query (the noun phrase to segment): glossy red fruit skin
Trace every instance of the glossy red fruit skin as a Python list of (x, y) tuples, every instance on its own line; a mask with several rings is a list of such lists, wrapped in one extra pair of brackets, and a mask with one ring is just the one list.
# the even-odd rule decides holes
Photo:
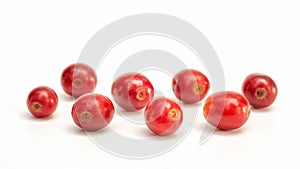
[(192, 69), (186, 69), (179, 72), (173, 77), (172, 84), (172, 88), (175, 95), (178, 99), (188, 104), (191, 104), (199, 102), (205, 97), (208, 92), (210, 87), (210, 83), (207, 77), (202, 73), (196, 70)]
[(61, 85), (63, 89), (67, 94), (76, 98), (84, 94), (93, 92), (96, 87), (97, 83), (97, 77), (95, 71), (89, 66), (85, 64), (81, 63), (70, 64), (67, 68), (66, 67), (63, 71), (61, 77)]
[(111, 91), (113, 98), (118, 105), (127, 111), (136, 111), (145, 108), (147, 104), (151, 101), (154, 95), (154, 89), (149, 79), (143, 75), (139, 73), (128, 73), (122, 75), (115, 80), (112, 85)]
[(114, 115), (115, 110), (113, 104), (109, 98), (100, 94), (88, 93), (78, 98), (74, 104), (73, 103), (72, 112), (72, 118), (76, 125), (84, 130), (89, 131), (95, 131), (101, 129), (105, 127), (111, 122)]
[(44, 118), (49, 116), (52, 114), (53, 114), (57, 107), (58, 103), (58, 97), (54, 90), (48, 87), (44, 86), (40, 86), (32, 90), (29, 94), (27, 98), (27, 106), (32, 115), (38, 118)]
[(233, 130), (239, 128), (244, 125), (247, 120), (248, 120), (250, 113), (250, 106), (248, 100), (242, 95), (238, 93), (229, 91), (224, 91), (222, 92), (218, 92), (213, 94), (208, 97), (204, 104), (203, 111), (205, 119), (213, 126), (218, 128), (222, 130)]
[(257, 109), (269, 107), (275, 100), (276, 99), (278, 90), (276, 85), (274, 81), (269, 76), (262, 74), (255, 73), (248, 76), (247, 76), (243, 83), (242, 88), (242, 90), (244, 94), (250, 103), (252, 107)]
[(172, 134), (177, 131), (180, 126), (181, 126), (183, 119), (183, 115), (181, 107), (174, 101), (171, 100), (167, 98), (162, 97), (154, 99), (151, 103), (150, 102), (147, 106), (145, 110), (144, 115), (147, 127), (155, 134), (163, 136)]

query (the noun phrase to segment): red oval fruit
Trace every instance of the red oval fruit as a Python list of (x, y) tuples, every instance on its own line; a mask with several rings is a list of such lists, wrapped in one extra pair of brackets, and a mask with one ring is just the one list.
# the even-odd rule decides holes
[(152, 99), (154, 94), (154, 90), (152, 85), (150, 81), (143, 75), (138, 73), (128, 73), (119, 77), (113, 82), (112, 86), (111, 91), (113, 98), (118, 105), (124, 109), (128, 111), (134, 111), (139, 110), (145, 107)]
[(242, 95), (238, 93), (234, 92), (230, 92), (226, 91), (228, 92), (218, 92), (208, 97), (204, 104), (204, 106), (203, 110), (205, 119), (212, 125), (222, 130), (231, 130), (239, 128), (247, 121), (250, 114), (250, 106), (247, 99)]
[(195, 103), (201, 101), (206, 95), (209, 90), (210, 86), (210, 84), (208, 78), (202, 73), (196, 70), (192, 69), (186, 69), (179, 72), (175, 75), (173, 79), (172, 84), (173, 91), (177, 98), (182, 101), (189, 104)]
[(144, 113), (146, 124), (150, 130), (154, 133), (158, 135), (169, 135), (177, 131), (180, 126), (181, 126), (183, 119), (183, 115), (181, 107), (175, 102), (167, 98), (165, 98), (161, 97), (154, 100), (150, 103), (147, 106), (145, 110), (145, 115)]
[(111, 101), (108, 97), (98, 94), (89, 93), (84, 95), (77, 99), (72, 108), (72, 117), (76, 125), (85, 130), (89, 131), (93, 131), (101, 129), (107, 126), (111, 121), (113, 117), (114, 113), (114, 107)]
[(61, 76), (61, 84), (63, 88), (63, 89), (67, 94), (76, 98), (84, 94), (92, 92), (96, 88), (97, 82), (97, 78), (96, 74), (93, 69), (89, 66), (85, 64), (81, 63), (77, 63), (71, 65), (64, 69), (64, 70)]
[(29, 110), (32, 114), (33, 115), (38, 118), (42, 118), (50, 116), (52, 114), (53, 114), (57, 107), (58, 102), (58, 98), (56, 93), (55, 92), (55, 91), (48, 87), (44, 86), (40, 86), (32, 90), (29, 94), (27, 98), (27, 106)]
[(255, 73), (248, 76), (246, 78), (243, 83), (242, 90), (244, 94), (250, 103), (250, 105), (254, 108), (264, 108), (270, 106), (275, 100), (278, 92), (277, 87), (274, 81), (268, 76), (263, 74), (259, 74)]

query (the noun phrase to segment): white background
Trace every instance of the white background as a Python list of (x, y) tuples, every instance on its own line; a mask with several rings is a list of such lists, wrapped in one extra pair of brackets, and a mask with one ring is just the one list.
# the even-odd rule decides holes
[[(298, 162), (299, 142), (299, 121), (300, 115), (298, 107), (299, 82), (298, 78), (299, 66), (295, 59), (299, 57), (300, 33), (300, 5), (297, 0), (267, 1), (258, 0), (246, 1), (237, 0), (217, 1), (188, 1), (160, 0), (142, 1), (138, 0), (114, 1), (42, 1), (12, 1), (0, 1), (0, 63), (1, 81), (0, 94), (1, 112), (0, 168), (74, 168), (114, 168), (118, 167), (127, 168), (163, 168), (168, 169), (192, 167), (203, 168), (269, 168), (273, 167), (288, 168), (299, 166)], [(129, 160), (114, 156), (105, 152), (93, 144), (91, 140), (73, 124), (70, 114), (72, 101), (65, 96), (60, 86), (60, 74), (65, 67), (77, 60), (83, 47), (92, 36), (103, 27), (112, 22), (123, 17), (141, 13), (162, 13), (172, 15), (185, 20), (197, 27), (209, 40), (217, 52), (223, 67), (226, 80), (226, 90), (240, 91), (242, 82), (247, 75), (254, 72), (261, 72), (269, 75), (276, 81), (279, 91), (278, 97), (272, 108), (262, 111), (253, 111), (247, 123), (243, 128), (230, 132), (222, 132), (218, 131), (203, 145), (198, 144), (202, 127), (205, 123), (200, 106), (197, 121), (190, 135), (176, 148), (162, 156), (146, 160)], [(38, 120), (31, 117), (26, 108), (26, 97), (30, 90), (39, 85), (47, 85), (56, 90), (60, 99), (59, 107), (52, 118), (45, 120)], [(157, 41), (156, 37), (145, 37), (125, 42), (112, 52), (110, 58), (129, 55), (134, 51), (150, 48), (161, 45), (162, 50), (171, 50), (184, 60), (189, 54), (186, 50), (170, 40)], [(96, 91), (109, 95), (109, 86), (112, 79), (102, 80), (114, 72), (105, 66), (98, 69), (99, 85)], [(118, 126), (120, 132), (131, 137), (139, 136), (134, 125), (124, 125), (121, 118), (115, 117), (111, 125)], [(189, 62), (188, 66), (202, 70), (201, 63)], [(168, 88), (170, 77), (165, 79), (167, 85), (160, 88)], [(174, 97), (169, 88), (165, 90), (170, 97)]]

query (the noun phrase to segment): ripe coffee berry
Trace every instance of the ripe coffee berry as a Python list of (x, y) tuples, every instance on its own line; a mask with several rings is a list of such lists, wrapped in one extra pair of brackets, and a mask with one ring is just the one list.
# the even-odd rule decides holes
[(128, 111), (134, 111), (139, 110), (145, 107), (152, 99), (154, 94), (154, 90), (152, 85), (150, 81), (143, 75), (138, 73), (128, 73), (119, 77), (113, 82), (112, 86), (111, 91), (113, 98), (118, 105), (124, 109)]
[(261, 74), (252, 74), (246, 77), (243, 84), (242, 89), (243, 92), (246, 97), (249, 101), (251, 106), (258, 109), (260, 108), (264, 108), (269, 106), (275, 101), (277, 94), (277, 87), (275, 83), (269, 76)]
[(50, 88), (45, 86), (41, 86), (34, 89), (30, 92), (27, 98), (27, 106), (29, 110), (32, 114), (33, 115), (38, 118), (42, 118), (50, 116), (56, 110), (58, 102), (58, 98), (56, 93), (55, 92), (55, 91)]
[(89, 66), (85, 64), (81, 63), (77, 63), (71, 65), (64, 69), (64, 70), (61, 76), (61, 84), (63, 89), (67, 94), (76, 98), (84, 94), (92, 92), (96, 87), (97, 82), (97, 78), (96, 74), (93, 69)]
[(177, 98), (182, 101), (189, 104), (195, 103), (201, 101), (206, 95), (209, 90), (210, 86), (209, 80), (208, 79), (205, 75), (200, 72), (196, 70), (190, 69), (186, 69), (179, 72), (175, 75), (173, 79), (172, 84), (173, 91)]
[(213, 94), (206, 99), (208, 100), (205, 101), (203, 110), (205, 119), (212, 125), (222, 130), (231, 130), (239, 128), (247, 121), (250, 114), (250, 106), (247, 99), (242, 95), (238, 93), (234, 92), (218, 92), (214, 94)]
[(180, 106), (175, 102), (167, 98), (165, 98), (161, 97), (154, 100), (150, 103), (147, 106), (145, 110), (144, 116), (145, 118), (146, 124), (150, 130), (154, 133), (158, 135), (169, 135), (177, 131), (181, 124), (182, 124), (183, 118), (182, 110)]
[(87, 131), (93, 131), (101, 129), (107, 126), (111, 121), (113, 117), (114, 113), (114, 107), (111, 101), (108, 97), (98, 94), (89, 93), (82, 96), (75, 102), (72, 108), (72, 117), (76, 125), (83, 129)]

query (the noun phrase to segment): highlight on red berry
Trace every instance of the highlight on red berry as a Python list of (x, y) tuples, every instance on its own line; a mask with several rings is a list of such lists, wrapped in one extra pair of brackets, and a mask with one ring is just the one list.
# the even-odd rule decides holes
[(172, 134), (177, 131), (180, 126), (181, 126), (183, 119), (183, 115), (181, 107), (174, 101), (171, 100), (167, 98), (162, 97), (154, 99), (151, 103), (150, 102), (147, 106), (145, 110), (144, 115), (147, 127), (155, 134), (163, 136)]
[(176, 97), (186, 103), (191, 104), (199, 102), (205, 97), (208, 92), (210, 87), (210, 83), (207, 77), (202, 73), (197, 70), (191, 69), (186, 69), (179, 72), (173, 77), (172, 84), (173, 91)]
[(111, 91), (113, 98), (118, 105), (127, 111), (136, 111), (145, 108), (147, 104), (151, 101), (154, 95), (154, 89), (152, 84), (148, 78), (143, 75), (139, 73), (127, 73), (122, 75), (115, 80), (112, 85)]
[(77, 63), (69, 65), (67, 68), (66, 67), (63, 71), (61, 77), (61, 85), (63, 89), (67, 94), (76, 98), (84, 94), (93, 92), (96, 87), (97, 83), (97, 77), (95, 71), (89, 66), (83, 63)]
[(213, 126), (218, 128), (222, 130), (233, 130), (239, 128), (245, 124), (249, 117), (250, 113), (250, 106), (248, 100), (242, 95), (238, 93), (229, 91), (222, 91), (224, 92), (219, 92), (215, 93), (208, 97), (204, 104), (203, 111), (204, 116), (207, 121)]
[(57, 107), (58, 103), (58, 99), (57, 95), (54, 90), (48, 87), (44, 86), (40, 86), (32, 90), (29, 94), (27, 98), (27, 106), (32, 115), (38, 118), (44, 118), (49, 116), (52, 114), (53, 114)]
[(77, 99), (72, 108), (72, 117), (76, 125), (81, 128), (87, 131), (95, 131), (101, 129), (105, 127), (111, 122), (114, 115), (114, 107), (110, 99), (107, 97), (103, 95), (99, 94), (90, 93), (84, 95)]
[(243, 83), (242, 88), (242, 90), (244, 94), (249, 101), (251, 106), (258, 109), (263, 108), (269, 107), (275, 101), (277, 94), (278, 90), (276, 85), (272, 78), (266, 75), (262, 74), (255, 73), (248, 76), (247, 76)]

